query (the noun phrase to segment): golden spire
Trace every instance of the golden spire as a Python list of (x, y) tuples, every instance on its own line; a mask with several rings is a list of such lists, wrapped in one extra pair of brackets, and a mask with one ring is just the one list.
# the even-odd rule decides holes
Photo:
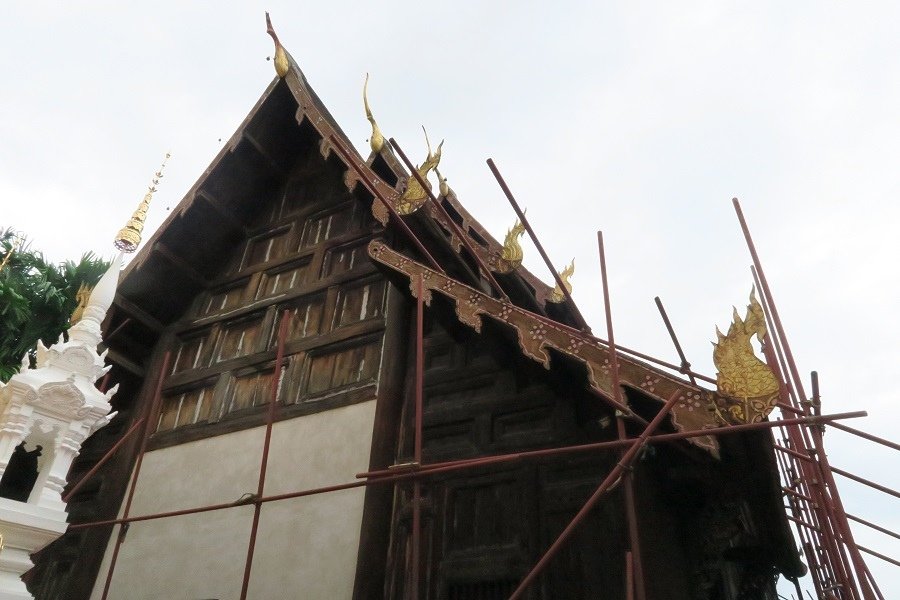
[(272, 37), (275, 45), (274, 64), (277, 75), (283, 79), (289, 71), (290, 63), (287, 52), (279, 40), (275, 32), (268, 12), (266, 12), (267, 33)]
[[(565, 286), (566, 290), (571, 294), (572, 290), (572, 285), (569, 280), (574, 272), (574, 257), (570, 264), (563, 269), (559, 274), (560, 278)], [(557, 303), (562, 303), (566, 298), (558, 283), (557, 283), (554, 288), (549, 299), (550, 302)]]
[(369, 76), (367, 72), (364, 85), (363, 96), (365, 110), (367, 119), (370, 123), (372, 128), (372, 133), (369, 140), (370, 146), (373, 152), (380, 153), (385, 143), (385, 139), (374, 118), (367, 99), (367, 87)]
[(157, 186), (160, 180), (163, 176), (163, 171), (167, 160), (171, 157), (170, 153), (166, 153), (165, 158), (159, 170), (155, 173), (147, 192), (128, 222), (119, 232), (114, 241), (114, 246), (118, 249), (124, 252), (131, 253), (135, 251), (140, 243), (146, 216), (153, 193), (157, 191)]

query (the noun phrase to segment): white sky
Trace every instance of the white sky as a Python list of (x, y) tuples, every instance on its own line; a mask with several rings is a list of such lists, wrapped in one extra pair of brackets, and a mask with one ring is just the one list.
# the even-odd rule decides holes
[[(166, 151), (173, 155), (151, 210), (150, 227), (157, 226), (214, 157), (273, 77), (271, 40), (265, 35), (263, 10), (269, 9), (280, 36), (339, 123), (362, 151), (369, 133), (360, 98), (364, 74), (370, 72), (370, 103), (383, 130), (420, 161), (425, 149), (419, 126), (426, 125), (433, 141), (446, 137), (442, 170), (466, 206), (498, 238), (515, 219), (483, 161), (493, 156), (558, 267), (576, 256), (575, 297), (597, 333), (605, 338), (595, 231), (604, 230), (617, 340), (623, 344), (677, 362), (651, 298), (661, 295), (694, 368), (712, 375), (711, 348), (715, 325), (726, 327), (734, 304), (743, 309), (750, 287), (749, 258), (729, 199), (740, 197), (802, 373), (819, 369), (826, 413), (865, 409), (871, 416), (848, 424), (895, 440), (900, 398), (891, 387), (900, 357), (898, 308), (900, 101), (900, 5), (893, 2), (849, 3), (779, 2), (540, 2), (301, 2), (238, 3), (157, 1), (142, 8), (121, 2), (17, 2), (5, 8), (0, 30), (4, 50), (0, 55), (0, 226), (15, 226), (52, 259), (77, 258), (85, 249), (111, 256), (111, 238), (130, 215)], [(897, 454), (831, 429), (826, 438), (832, 463), (900, 489)], [(897, 500), (839, 478), (847, 510), (900, 531)], [(900, 597), (900, 570), (872, 557), (869, 563), (886, 597)], [(900, 557), (898, 541), (857, 526), (859, 543)], [(547, 281), (551, 280), (533, 248), (526, 246), (526, 265)]]

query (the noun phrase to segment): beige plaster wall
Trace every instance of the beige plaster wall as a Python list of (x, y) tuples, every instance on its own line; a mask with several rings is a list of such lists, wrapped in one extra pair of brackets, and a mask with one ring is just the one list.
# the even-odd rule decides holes
[[(254, 507), (242, 507), (132, 524), (121, 549), (110, 588), (109, 599), (134, 600), (165, 600), (238, 599)], [(321, 495), (263, 504), (248, 597), (257, 600), (297, 598), (350, 599), (353, 587), (363, 503), (364, 487)], [(259, 427), (147, 453), (131, 510), (133, 516), (238, 500), (244, 493), (255, 492), (265, 427)], [(274, 427), (265, 494), (269, 495), (353, 481), (355, 473), (368, 469), (375, 404), (374, 400), (277, 423)], [(108, 546), (91, 600), (101, 598), (113, 543)]]

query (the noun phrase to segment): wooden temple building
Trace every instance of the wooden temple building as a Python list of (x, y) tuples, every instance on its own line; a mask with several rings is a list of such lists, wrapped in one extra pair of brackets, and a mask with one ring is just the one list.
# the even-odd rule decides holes
[[(440, 166), (439, 145), (414, 173), (373, 123), (370, 155), (360, 156), (276, 37), (276, 77), (216, 158), (124, 271), (104, 329), (118, 416), (86, 442), (70, 474), (69, 531), (39, 554), (26, 582), (37, 599), (367, 599), (502, 600), (511, 597), (558, 599), (723, 600), (776, 599), (776, 579), (801, 577), (811, 565), (799, 555), (789, 524), (767, 415), (785, 390), (776, 378), (735, 349), (766, 326), (757, 301), (720, 341), (719, 388), (690, 373), (616, 346), (589, 331), (565, 286), (548, 286), (521, 266), (522, 222), (500, 243), (470, 216), (442, 177), (432, 193), (421, 181)], [(641, 436), (669, 436), (645, 445), (632, 443)]]

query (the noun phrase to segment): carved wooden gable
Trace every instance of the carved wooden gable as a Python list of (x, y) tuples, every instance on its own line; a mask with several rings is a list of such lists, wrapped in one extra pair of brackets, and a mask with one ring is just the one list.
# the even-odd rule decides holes
[(173, 325), (167, 346), (172, 358), (163, 387), (163, 404), (156, 428), (157, 443), (173, 443), (235, 428), (235, 418), (248, 425), (258, 423), (262, 405), (270, 400), (279, 319), (286, 310), (288, 318), (280, 402), (302, 414), (372, 397), (380, 359), (386, 284), (366, 256), (366, 245), (381, 229), (366, 206), (345, 187), (340, 168), (312, 148), (289, 169), (275, 193), (250, 217), (245, 236), (223, 257), (207, 289), (196, 295), (185, 314)]

